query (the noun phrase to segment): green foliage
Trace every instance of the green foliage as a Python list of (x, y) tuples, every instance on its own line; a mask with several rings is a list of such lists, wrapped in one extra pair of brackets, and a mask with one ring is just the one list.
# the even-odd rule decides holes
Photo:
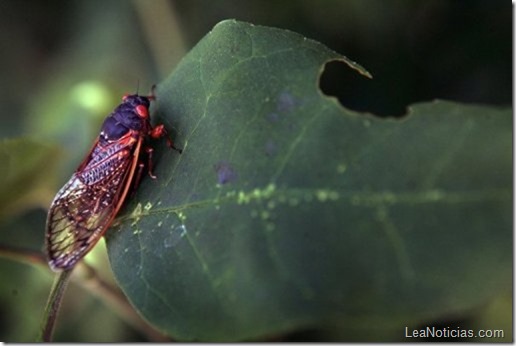
[(323, 95), (318, 88), (318, 78), (325, 63), (336, 58), (365, 75), (365, 70), (322, 45), (290, 32), (226, 20), (215, 27), (182, 61), (171, 76), (158, 86), (155, 117), (173, 131), (177, 146), (184, 149), (180, 155), (158, 144), (155, 159), (157, 180), (145, 179), (108, 235), (108, 250), (115, 277), (134, 306), (149, 322), (178, 340), (228, 341), (258, 339), (303, 328), (339, 331), (339, 340), (378, 338), (390, 334), (401, 340), (403, 327), (471, 311), (511, 288), (512, 277), (511, 156), (511, 111), (439, 101), (415, 105), (403, 120), (384, 119), (343, 109), (336, 100)]
[(0, 142), (0, 162), (2, 162), (2, 166), (0, 170), (0, 221), (7, 215), (12, 215), (21, 210), (25, 210), (42, 204), (46, 204), (53, 188), (55, 177), (55, 168), (58, 158), (58, 151), (56, 147), (42, 142), (26, 138), (20, 138), (16, 139), (5, 139)]

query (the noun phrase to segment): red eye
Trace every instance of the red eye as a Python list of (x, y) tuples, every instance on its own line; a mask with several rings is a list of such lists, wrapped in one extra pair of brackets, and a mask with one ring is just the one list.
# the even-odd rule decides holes
[(143, 105), (139, 105), (135, 107), (136, 112), (140, 117), (144, 118), (148, 117), (148, 108)]

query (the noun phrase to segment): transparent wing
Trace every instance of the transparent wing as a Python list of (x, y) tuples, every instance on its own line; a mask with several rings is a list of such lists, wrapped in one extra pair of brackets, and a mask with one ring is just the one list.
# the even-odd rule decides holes
[(55, 270), (71, 268), (94, 246), (110, 225), (122, 203), (130, 184), (137, 159), (140, 143), (138, 142), (134, 152), (128, 149), (134, 144), (114, 143), (107, 147), (97, 147), (93, 149), (88, 164), (81, 164), (83, 168), (77, 171), (58, 193), (55, 198), (48, 213), (46, 231), (47, 252), (50, 266)]

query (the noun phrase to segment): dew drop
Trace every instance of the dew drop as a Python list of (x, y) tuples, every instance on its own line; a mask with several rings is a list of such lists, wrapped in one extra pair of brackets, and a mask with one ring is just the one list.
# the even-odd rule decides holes
[(164, 244), (165, 248), (168, 248), (176, 246), (182, 238), (186, 235), (187, 231), (186, 226), (182, 224), (171, 228), (172, 229), (168, 235), (164, 240)]

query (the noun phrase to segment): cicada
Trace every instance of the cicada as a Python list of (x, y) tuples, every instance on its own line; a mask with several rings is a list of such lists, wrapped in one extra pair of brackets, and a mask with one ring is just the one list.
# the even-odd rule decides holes
[(135, 94), (124, 96), (120, 105), (105, 119), (100, 132), (88, 154), (66, 184), (59, 190), (52, 203), (48, 212), (46, 226), (46, 250), (50, 267), (55, 271), (70, 269), (93, 248), (109, 227), (120, 209), (130, 190), (137, 184), (144, 166), (141, 157), (145, 150), (148, 154), (148, 174), (153, 178), (151, 163), (152, 148), (142, 149), (147, 138), (159, 138), (165, 136), (170, 147), (175, 148), (167, 134), (163, 124), (153, 127), (150, 122), (149, 109), (151, 100), (154, 100), (154, 96), (143, 96)]

